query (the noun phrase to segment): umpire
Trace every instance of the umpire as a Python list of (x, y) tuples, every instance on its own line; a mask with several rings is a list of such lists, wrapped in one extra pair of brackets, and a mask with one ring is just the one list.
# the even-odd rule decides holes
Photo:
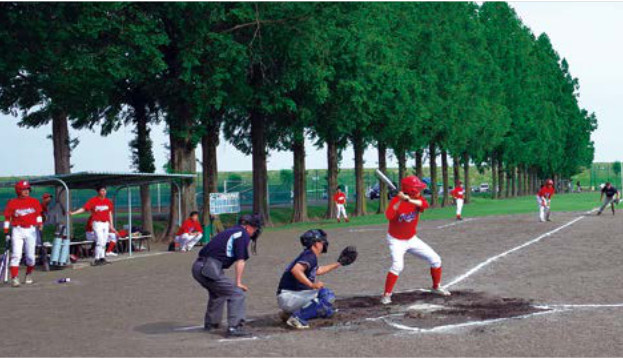
[[(194, 279), (202, 285), (209, 293), (209, 297), (204, 322), (204, 329), (208, 331), (218, 328), (221, 323), (225, 304), (227, 303), (228, 322), (227, 337), (243, 337), (251, 335), (243, 327), (245, 316), (245, 292), (249, 289), (241, 282), (245, 266), (245, 261), (249, 259), (248, 246), (253, 241), (252, 250), (255, 255), (256, 240), (261, 233), (262, 225), (262, 218), (258, 215), (243, 215), (239, 220), (237, 225), (218, 234), (199, 252), (197, 260), (193, 263), (192, 272)], [(234, 265), (235, 270), (235, 282), (225, 276), (224, 270)]]
[[(607, 182), (601, 191), (600, 201), (604, 200), (596, 215), (601, 215), (604, 209), (609, 205), (611, 206), (612, 214), (615, 215), (615, 206), (614, 208), (615, 203), (618, 204), (619, 198), (619, 192), (616, 188), (612, 186), (610, 182)], [(604, 199), (604, 194), (606, 198)]]

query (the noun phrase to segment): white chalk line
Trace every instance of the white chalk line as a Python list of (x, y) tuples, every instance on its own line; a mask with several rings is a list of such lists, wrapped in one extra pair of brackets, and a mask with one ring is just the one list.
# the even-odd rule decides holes
[(464, 223), (474, 221), (477, 219), (471, 218), (467, 219), (466, 219), (459, 221), (458, 221), (443, 225), (437, 227), (437, 229), (441, 229), (458, 225)]
[(464, 280), (472, 275), (484, 267), (490, 264), (507, 255), (531, 245), (538, 242), (547, 237), (567, 227), (572, 225), (582, 219), (586, 216), (580, 216), (555, 229), (541, 235), (536, 238), (522, 244), (511, 249), (489, 258), (453, 280), (447, 284), (442, 287), (447, 288), (452, 286)]
[(194, 330), (203, 329), (204, 326), (200, 325), (195, 325), (197, 326), (190, 326), (174, 328), (174, 331), (187, 331)]
[[(218, 343), (228, 343), (235, 342), (248, 341), (252, 341), (259, 340), (260, 338), (256, 336), (252, 336), (254, 337), (235, 338), (225, 338), (217, 340)], [(267, 337), (269, 336), (265, 337), (263, 338), (269, 338)]]
[(158, 252), (142, 254), (117, 258), (112, 259), (108, 259), (109, 262), (117, 262), (129, 260), (134, 259), (151, 257), (163, 255), (172, 253), (173, 252), (166, 251), (164, 252)]

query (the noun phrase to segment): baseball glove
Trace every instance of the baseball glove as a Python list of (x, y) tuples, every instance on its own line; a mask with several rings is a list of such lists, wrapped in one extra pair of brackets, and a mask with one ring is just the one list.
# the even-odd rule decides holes
[(340, 255), (337, 260), (337, 262), (341, 264), (343, 266), (347, 266), (351, 264), (356, 261), (358, 254), (357, 250), (355, 246), (347, 246), (347, 247), (343, 249)]
[(615, 205), (618, 205), (620, 203), (620, 199), (618, 198), (613, 201)]

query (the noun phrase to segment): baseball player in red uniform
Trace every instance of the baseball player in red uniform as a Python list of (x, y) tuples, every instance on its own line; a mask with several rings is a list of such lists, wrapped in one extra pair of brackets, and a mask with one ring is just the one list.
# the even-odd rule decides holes
[(180, 251), (183, 252), (190, 251), (194, 246), (194, 245), (200, 241), (203, 235), (203, 230), (199, 221), (199, 213), (196, 211), (192, 211), (190, 215), (182, 224), (178, 230), (175, 237), (175, 241), (180, 245)]
[(553, 179), (547, 179), (545, 185), (541, 187), (537, 194), (537, 202), (539, 206), (539, 217), (541, 222), (550, 221), (550, 214), (551, 200), (555, 193), (554, 184)]
[(35, 264), (35, 251), (37, 239), (37, 229), (41, 230), (43, 222), (41, 204), (37, 199), (30, 197), (30, 185), (28, 181), (19, 181), (15, 186), (17, 197), (8, 201), (7, 205), (4, 212), (5, 219), (4, 226), (4, 231), (7, 236), (9, 232), (9, 228), (12, 228), (11, 233), (11, 246), (10, 265), (11, 283), (12, 287), (20, 287), (20, 282), (18, 277), (19, 269), (19, 265), (22, 258), (22, 253), (25, 248), (26, 263), (27, 267), (26, 271), (25, 284), (33, 284), (32, 274)]
[(87, 203), (81, 208), (70, 213), (71, 215), (75, 215), (86, 212), (90, 212), (91, 215), (89, 219), (92, 221), (92, 227), (96, 237), (95, 260), (92, 265), (97, 266), (108, 263), (105, 258), (106, 245), (110, 232), (116, 232), (113, 223), (112, 213), (114, 209), (113, 204), (106, 196), (107, 192), (105, 186), (98, 186), (96, 189), (98, 195), (87, 201)]
[(456, 203), (456, 216), (457, 220), (462, 220), (462, 207), (463, 209), (465, 191), (463, 187), (462, 186), (462, 182), (457, 180), (456, 185), (456, 186), (450, 193), (454, 199)]
[(429, 262), (432, 281), (432, 293), (444, 296), (449, 296), (450, 292), (440, 286), (442, 272), (440, 256), (428, 245), (416, 236), (416, 231), (420, 213), (429, 207), (427, 200), (421, 195), (421, 191), (427, 187), (417, 176), (407, 176), (401, 180), (401, 191), (391, 201), (385, 213), (386, 217), (389, 221), (387, 239), (392, 259), (392, 266), (387, 274), (384, 292), (381, 301), (382, 305), (391, 303), (391, 296), (396, 282), (404, 266), (404, 254), (409, 253)]
[(340, 216), (342, 215), (343, 216), (345, 221), (349, 222), (345, 208), (346, 204), (346, 196), (344, 192), (342, 192), (341, 187), (337, 186), (336, 192), (333, 198), (334, 201), (336, 205), (337, 211), (337, 221), (339, 224), (340, 220)]

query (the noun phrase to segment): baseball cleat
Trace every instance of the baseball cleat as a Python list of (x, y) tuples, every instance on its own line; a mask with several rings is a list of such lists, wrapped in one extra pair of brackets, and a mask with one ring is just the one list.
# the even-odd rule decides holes
[(385, 305), (392, 304), (391, 295), (383, 295), (380, 301), (381, 304)]
[(106, 255), (107, 256), (115, 257), (119, 255), (118, 254), (114, 252), (110, 251), (112, 252), (107, 252)]
[(435, 288), (431, 289), (431, 293), (438, 295), (448, 297), (446, 296), (451, 296), (451, 292), (441, 287), (437, 287), (439, 288)]
[(287, 319), (286, 324), (290, 327), (291, 327), (295, 329), (306, 329), (310, 328), (310, 326), (304, 323), (297, 317), (293, 315), (292, 315)]
[(348, 218), (347, 218), (345, 218), (345, 222), (347, 222), (348, 224), (349, 220)]
[(602, 212), (600, 211), (598, 211), (596, 215), (598, 216), (601, 215)]
[(217, 329), (221, 326), (218, 324), (204, 324), (204, 331), (209, 332)]
[(28, 285), (33, 284), (34, 282), (33, 277), (32, 279), (32, 275), (29, 274), (25, 276), (25, 279), (24, 283)]
[(20, 282), (18, 277), (16, 277), (11, 279), (11, 286), (15, 288), (19, 287), (20, 286)]
[(229, 338), (232, 338), (247, 337), (251, 336), (251, 333), (245, 330), (242, 326), (243, 325), (237, 325), (239, 326), (232, 327), (230, 326), (227, 330), (226, 336)]

